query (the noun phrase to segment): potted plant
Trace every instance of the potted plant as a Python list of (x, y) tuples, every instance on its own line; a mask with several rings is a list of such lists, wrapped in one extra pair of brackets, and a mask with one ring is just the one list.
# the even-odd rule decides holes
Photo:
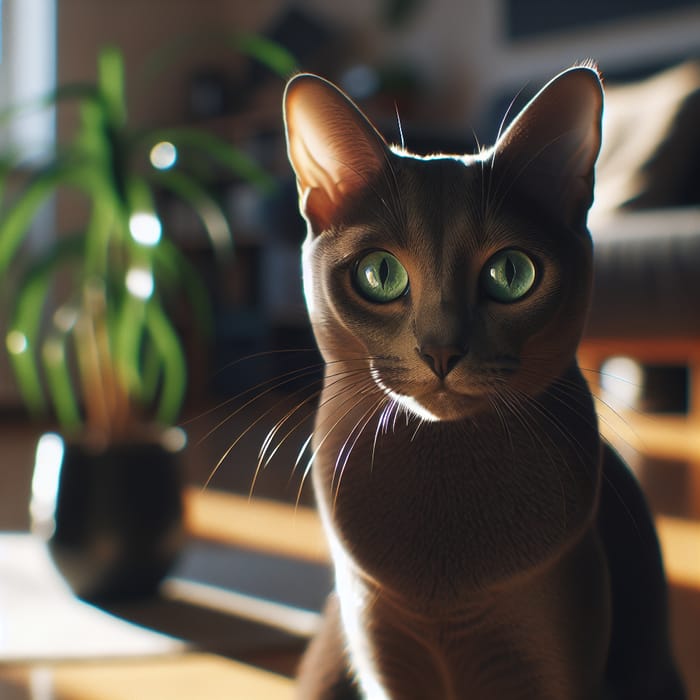
[[(186, 394), (186, 358), (171, 312), (183, 293), (203, 331), (209, 322), (207, 291), (185, 255), (165, 236), (156, 206), (157, 192), (168, 191), (191, 205), (200, 217), (216, 251), (225, 256), (231, 249), (231, 235), (225, 214), (204, 183), (187, 170), (187, 154), (197, 153), (211, 164), (264, 188), (270, 186), (270, 178), (240, 151), (208, 133), (192, 128), (137, 130), (127, 120), (123, 58), (118, 49), (106, 48), (99, 54), (96, 84), (59, 88), (51, 100), (75, 99), (80, 114), (77, 129), (70, 142), (58, 145), (53, 161), (28, 175), (15, 196), (0, 204), (0, 278), (8, 316), (7, 349), (21, 395), (32, 414), (53, 415), (61, 432), (42, 436), (38, 444), (31, 509), (35, 530), (44, 532), (56, 563), (78, 595), (90, 599), (151, 593), (175, 558), (182, 538), (181, 478), (177, 456), (185, 441), (172, 429)], [(26, 251), (26, 237), (41, 207), (57, 190), (77, 190), (84, 201), (85, 222), (77, 231), (59, 233), (32, 255)], [(4, 168), (4, 181), (19, 175), (20, 169)]]

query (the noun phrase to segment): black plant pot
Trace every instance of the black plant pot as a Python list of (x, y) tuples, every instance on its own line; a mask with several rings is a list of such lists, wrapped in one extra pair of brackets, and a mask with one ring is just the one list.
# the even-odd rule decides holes
[(56, 434), (45, 434), (39, 441), (32, 486), (31, 514), (33, 531), (45, 537), (55, 564), (75, 594), (91, 602), (102, 603), (152, 595), (178, 556), (184, 538), (183, 523), (181, 451), (185, 440), (172, 440), (173, 432), (158, 438), (111, 444), (100, 447), (86, 443), (64, 441)]

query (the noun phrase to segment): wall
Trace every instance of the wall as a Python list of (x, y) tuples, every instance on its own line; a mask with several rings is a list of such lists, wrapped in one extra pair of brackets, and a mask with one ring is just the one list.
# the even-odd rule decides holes
[(147, 80), (143, 71), (156, 50), (183, 35), (213, 28), (244, 32), (259, 29), (274, 17), (280, 3), (276, 0), (257, 0), (253, 2), (234, 2), (223, 0), (121, 0), (117, 2), (86, 0), (59, 0), (58, 23), (58, 83), (94, 78), (96, 70), (96, 58), (100, 48), (106, 44), (113, 44), (121, 48), (125, 55), (131, 116), (135, 123), (168, 123), (181, 118), (188, 75), (193, 68), (211, 60), (222, 61), (224, 52), (214, 47), (200, 46), (184, 59), (172, 62), (155, 80)]
[[(647, 60), (650, 56), (669, 59), (700, 51), (700, 7), (660, 12), (654, 16), (512, 42), (506, 37), (504, 0), (432, 0), (423, 2), (406, 26), (390, 32), (379, 22), (379, 0), (299, 0), (296, 4), (354, 36), (359, 59), (374, 63), (404, 59), (418, 64), (433, 97), (449, 95), (450, 113), (434, 114), (432, 118), (462, 125), (495, 95), (516, 91), (529, 81), (540, 82), (580, 59), (595, 58), (605, 70), (617, 71)], [(258, 0), (251, 2), (224, 0), (122, 0), (118, 3), (89, 0), (59, 0), (58, 25), (58, 82), (94, 76), (95, 57), (100, 46), (110, 41), (124, 48), (130, 75), (138, 74), (155, 48), (189, 31), (212, 26), (240, 31), (255, 31), (267, 26), (288, 3), (283, 0)], [(235, 61), (233, 57), (211, 51), (202, 50), (160, 76), (156, 84), (131, 85), (133, 116), (139, 121), (165, 122), (182, 108), (188, 72), (197, 62)]]

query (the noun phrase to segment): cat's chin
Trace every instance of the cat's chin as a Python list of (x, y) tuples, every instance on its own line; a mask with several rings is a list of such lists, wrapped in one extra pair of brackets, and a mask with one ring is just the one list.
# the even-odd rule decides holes
[(393, 396), (403, 407), (423, 420), (434, 422), (443, 422), (464, 420), (484, 410), (487, 403), (479, 397), (459, 393), (445, 389), (441, 389), (416, 397), (396, 395)]

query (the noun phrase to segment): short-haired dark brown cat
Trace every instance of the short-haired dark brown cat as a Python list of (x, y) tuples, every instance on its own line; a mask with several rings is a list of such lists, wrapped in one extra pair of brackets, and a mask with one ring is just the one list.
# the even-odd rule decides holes
[(300, 665), (298, 697), (304, 700), (681, 700), (685, 695), (669, 651), (665, 583), (655, 530), (639, 488), (624, 464), (600, 438), (592, 398), (575, 360), (591, 292), (592, 246), (585, 219), (593, 197), (594, 167), (600, 144), (602, 89), (596, 70), (581, 66), (565, 71), (544, 87), (489, 149), (475, 155), (420, 157), (389, 145), (344, 93), (317, 76), (299, 75), (289, 82), (284, 99), (287, 140), (308, 232), (303, 251), (304, 288), (314, 333), (327, 366), (316, 422), (312, 479), (335, 566), (336, 590), (329, 598), (322, 626)]

